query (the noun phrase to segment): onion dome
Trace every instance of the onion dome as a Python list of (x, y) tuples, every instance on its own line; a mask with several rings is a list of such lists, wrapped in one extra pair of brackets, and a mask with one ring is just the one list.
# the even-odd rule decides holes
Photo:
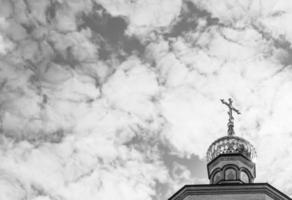
[(214, 141), (209, 147), (207, 151), (207, 165), (208, 175), (211, 184), (241, 184), (252, 183), (256, 176), (255, 163), (253, 162), (256, 156), (256, 152), (255, 149), (251, 143), (244, 139), (235, 135), (234, 131), (233, 112), (240, 114), (240, 112), (232, 106), (232, 101), (230, 98), (228, 103), (222, 99), (221, 102), (226, 105), (229, 109), (228, 113), (229, 117), (228, 125), (228, 135), (220, 138)]
[(207, 154), (207, 161), (208, 163), (220, 155), (225, 154), (240, 154), (252, 161), (256, 158), (256, 153), (255, 149), (251, 143), (244, 139), (233, 135), (234, 136), (225, 136), (218, 139), (211, 144), (208, 149)]

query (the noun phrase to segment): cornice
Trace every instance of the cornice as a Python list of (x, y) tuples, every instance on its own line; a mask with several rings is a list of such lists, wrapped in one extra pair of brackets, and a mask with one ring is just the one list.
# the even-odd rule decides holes
[(182, 200), (186, 197), (192, 195), (214, 195), (235, 194), (251, 194), (260, 193), (265, 194), (276, 200), (292, 200), (292, 199), (269, 184), (267, 183), (254, 183), (250, 184), (233, 184), (215, 185), (211, 185), (207, 184), (203, 185), (186, 185), (183, 187), (172, 196), (168, 199), (171, 200)]

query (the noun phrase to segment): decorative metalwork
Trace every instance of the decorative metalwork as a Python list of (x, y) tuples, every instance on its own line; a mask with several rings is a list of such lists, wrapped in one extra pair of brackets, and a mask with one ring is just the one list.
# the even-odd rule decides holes
[(227, 125), (228, 127), (228, 135), (230, 136), (234, 135), (234, 119), (232, 111), (233, 113), (233, 111), (237, 113), (237, 114), (241, 114), (240, 111), (233, 107), (232, 104), (233, 102), (231, 98), (228, 99), (228, 103), (223, 99), (221, 99), (221, 102), (228, 107), (229, 111), (228, 109), (229, 120)]
[(246, 140), (240, 137), (234, 136), (234, 132), (233, 128), (234, 126), (234, 122), (233, 111), (237, 113), (237, 114), (241, 114), (240, 111), (233, 107), (231, 98), (229, 98), (227, 103), (225, 100), (221, 99), (221, 102), (228, 107), (229, 111), (228, 112), (229, 117), (228, 126), (228, 135), (220, 138), (213, 142), (209, 147), (207, 153), (207, 162), (211, 161), (220, 155), (225, 154), (240, 154), (253, 161), (256, 156), (256, 152), (255, 149), (251, 143), (250, 143)]
[(222, 154), (241, 154), (251, 160), (252, 160), (256, 157), (256, 153), (255, 149), (252, 144), (249, 143), (249, 142), (242, 138), (235, 136), (229, 136), (231, 135), (220, 138), (212, 143), (208, 149), (207, 154), (207, 162), (211, 161), (218, 156)]

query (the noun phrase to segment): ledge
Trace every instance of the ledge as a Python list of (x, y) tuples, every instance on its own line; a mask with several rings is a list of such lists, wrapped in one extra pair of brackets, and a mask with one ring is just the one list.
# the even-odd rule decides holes
[(269, 184), (267, 183), (252, 183), (248, 184), (233, 184), (211, 185), (207, 184), (201, 185), (186, 185), (184, 186), (168, 199), (169, 200), (182, 200), (186, 197), (192, 195), (214, 195), (235, 194), (265, 194), (276, 200), (292, 200), (292, 199)]

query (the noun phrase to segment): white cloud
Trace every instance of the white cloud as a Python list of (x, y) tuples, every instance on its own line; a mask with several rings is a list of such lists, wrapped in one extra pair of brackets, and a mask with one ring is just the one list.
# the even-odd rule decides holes
[(103, 86), (103, 93), (105, 97), (109, 102), (112, 106), (122, 110), (136, 115), (144, 119), (148, 119), (153, 118), (153, 113), (155, 113), (155, 107), (151, 101), (154, 96), (158, 94), (159, 90), (156, 79), (156, 75), (149, 67), (144, 65), (136, 58), (130, 58), (129, 60), (122, 64), (116, 72), (107, 83)]
[(8, 50), (9, 51), (13, 49), (13, 43), (9, 40), (1, 35), (1, 31), (0, 34), (0, 55), (2, 55), (2, 56), (6, 54)]
[(98, 0), (111, 14), (115, 16), (120, 16), (118, 15), (124, 16), (128, 18), (130, 23), (128, 29), (128, 34), (133, 34), (145, 36), (145, 34), (151, 31), (161, 27), (167, 27), (171, 23), (174, 18), (178, 16), (181, 8), (182, 0), (172, 0), (171, 2), (167, 0), (156, 1), (154, 0), (139, 0), (135, 1), (119, 0), (110, 1), (106, 0)]
[(17, 179), (12, 178), (10, 174), (6, 174), (5, 171), (1, 171), (0, 182), (1, 193), (0, 196), (1, 199), (7, 199), (16, 200), (21, 199), (26, 197), (26, 193), (25, 190)]

